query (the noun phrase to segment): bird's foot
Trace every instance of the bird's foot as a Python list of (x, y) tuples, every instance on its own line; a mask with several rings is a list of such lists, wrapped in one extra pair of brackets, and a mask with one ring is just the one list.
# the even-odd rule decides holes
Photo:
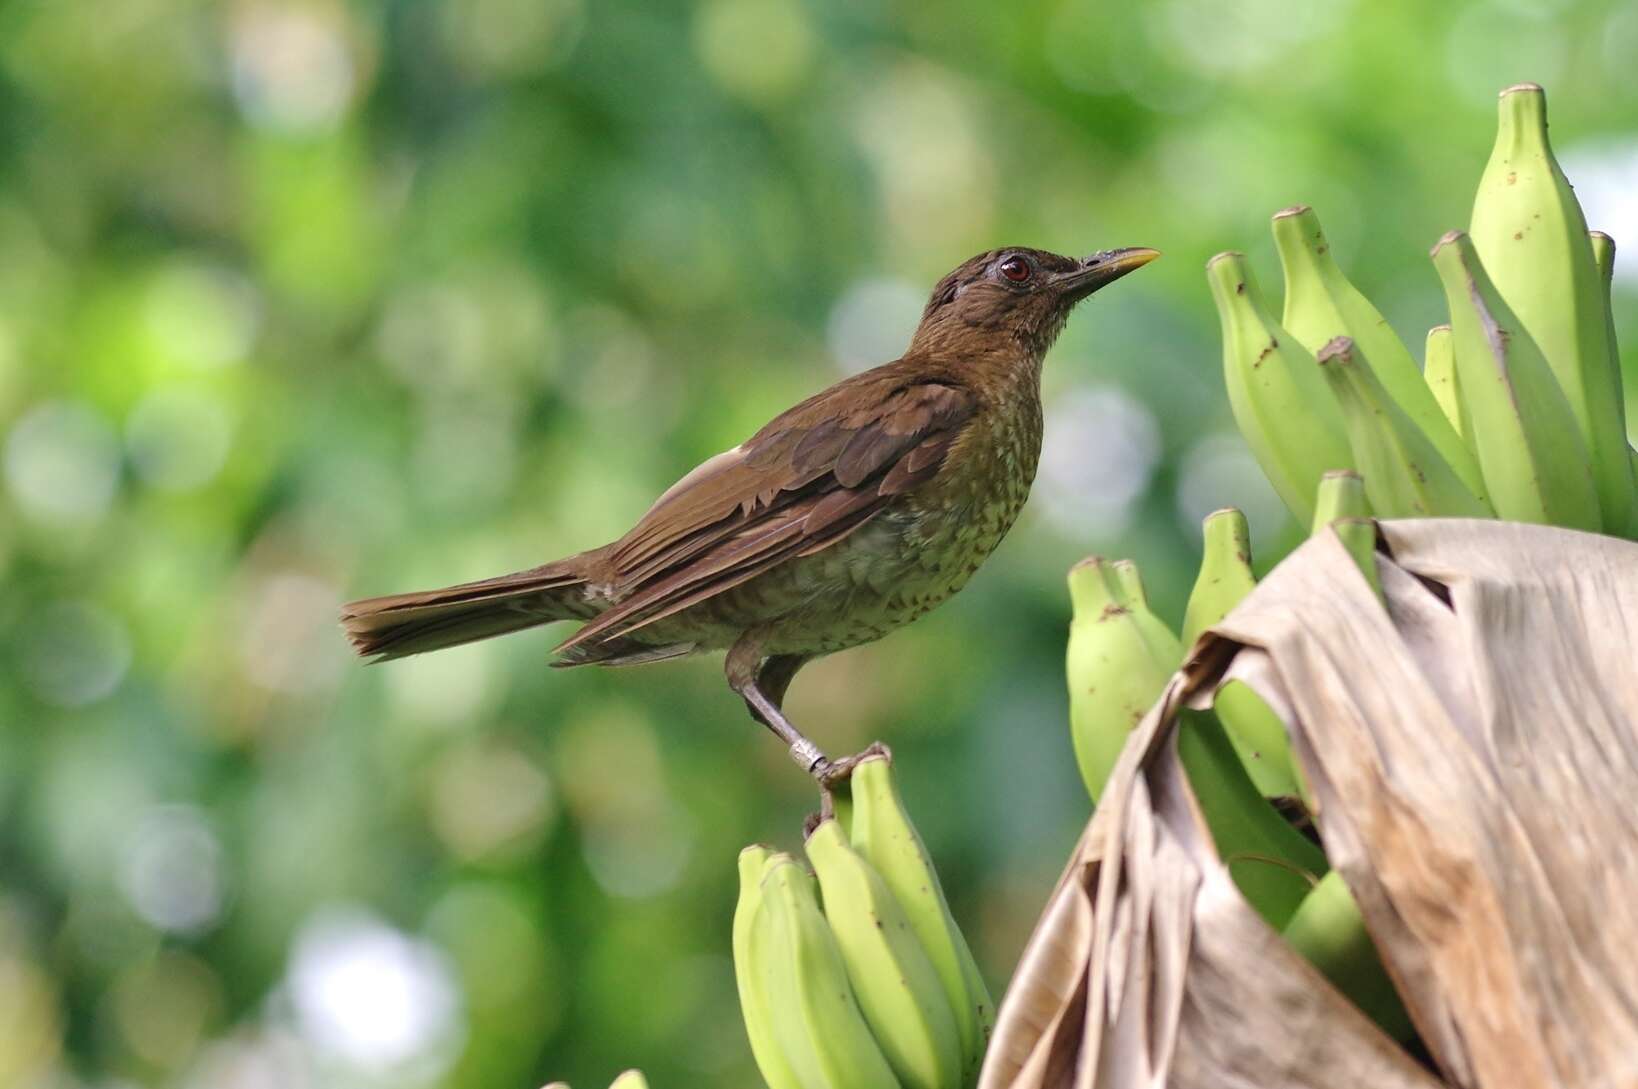
[(827, 793), (848, 782), (855, 767), (863, 760), (870, 757), (881, 755), (890, 757), (890, 750), (878, 740), (856, 754), (832, 761), (821, 758), (821, 763), (810, 768), (810, 772)]

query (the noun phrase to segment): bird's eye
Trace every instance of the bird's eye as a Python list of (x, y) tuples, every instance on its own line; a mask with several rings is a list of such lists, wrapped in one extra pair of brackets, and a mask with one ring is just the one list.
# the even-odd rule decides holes
[(1024, 283), (1030, 279), (1032, 272), (1028, 263), (1023, 257), (1013, 256), (1002, 261), (998, 267), (1001, 274), (1008, 280), (1015, 283)]

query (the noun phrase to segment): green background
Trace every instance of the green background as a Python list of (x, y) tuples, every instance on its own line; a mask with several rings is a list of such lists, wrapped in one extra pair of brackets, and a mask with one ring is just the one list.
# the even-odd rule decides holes
[[(340, 600), (525, 567), (617, 536), (675, 477), (804, 395), (901, 350), (930, 283), (969, 254), (1010, 242), (1068, 251), (1150, 244), (1166, 257), (1081, 307), (1047, 365), (1048, 447), (1033, 499), (1011, 536), (966, 593), (910, 630), (810, 667), (787, 708), (831, 752), (889, 740), (905, 792), (997, 995), (1089, 807), (1070, 758), (1061, 675), (1068, 564), (1092, 551), (1138, 558), (1160, 611), (1176, 620), (1191, 580), (1201, 514), (1231, 502), (1251, 513), (1265, 566), (1291, 535), (1229, 421), (1202, 262), (1218, 249), (1245, 248), (1277, 299), (1267, 215), (1298, 200), (1315, 205), (1345, 266), (1413, 344), (1443, 315), (1426, 248), (1465, 217), (1492, 137), (1495, 90), (1524, 78), (1549, 86), (1557, 147), (1594, 220), (1638, 252), (1638, 8), (1620, 3), (1205, 0), (972, 4), (715, 0), (699, 5), (612, 0), (12, 2), (0, 11), (0, 1085), (252, 1087), (601, 1085), (632, 1064), (659, 1086), (756, 1084), (738, 1018), (728, 946), (737, 849), (757, 839), (793, 849), (816, 794), (725, 688), (714, 659), (625, 671), (548, 672), (549, 631), (368, 670), (352, 660), (333, 619)], [(1619, 299), (1624, 340), (1638, 345), (1631, 278)]]

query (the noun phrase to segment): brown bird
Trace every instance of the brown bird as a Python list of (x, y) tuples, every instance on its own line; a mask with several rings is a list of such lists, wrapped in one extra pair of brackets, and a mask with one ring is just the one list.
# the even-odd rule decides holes
[(781, 414), (740, 445), (705, 461), (666, 490), (628, 533), (610, 544), (528, 570), (449, 588), (360, 600), (343, 606), (342, 622), (357, 651), (385, 661), (561, 620), (587, 622), (557, 648), (557, 666), (638, 664), (725, 649), (727, 680), (757, 718), (786, 742), (796, 761), (826, 784), (846, 775), (853, 759), (832, 762), (788, 721), (780, 707), (796, 671), (816, 657), (875, 640), (923, 615), (963, 588), (1012, 525), (1030, 490), (1042, 441), (1041, 364), (1076, 303), (1159, 255), (1147, 247), (1104, 251), (1080, 260), (1033, 249), (1007, 248), (973, 257), (937, 284), (902, 358), (841, 381)]

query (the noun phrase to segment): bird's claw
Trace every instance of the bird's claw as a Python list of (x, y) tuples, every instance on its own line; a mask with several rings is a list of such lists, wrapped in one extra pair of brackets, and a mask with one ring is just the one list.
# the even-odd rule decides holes
[(848, 782), (856, 766), (865, 759), (878, 755), (891, 757), (890, 751), (886, 745), (878, 741), (873, 743), (858, 753), (832, 761), (822, 759), (821, 763), (809, 770), (826, 792), (832, 791)]

